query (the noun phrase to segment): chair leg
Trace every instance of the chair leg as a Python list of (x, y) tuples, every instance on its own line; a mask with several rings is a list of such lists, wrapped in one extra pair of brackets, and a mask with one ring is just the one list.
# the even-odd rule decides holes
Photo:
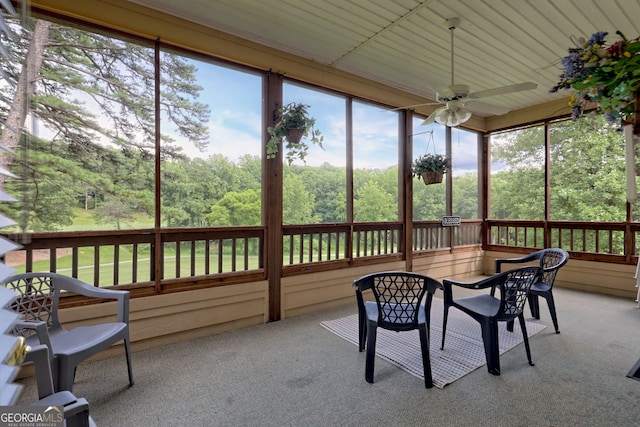
[(364, 351), (366, 342), (367, 328), (367, 319), (365, 305), (363, 297), (360, 291), (357, 291), (356, 294), (357, 299), (358, 311), (359, 347), (360, 352)]
[(134, 385), (131, 357), (130, 341), (128, 337), (124, 341), (125, 352), (126, 356), (129, 381), (130, 388)]
[(538, 296), (534, 294), (530, 293), (529, 293), (528, 297), (529, 305), (532, 314), (532, 318), (533, 317), (537, 319), (540, 319), (539, 305)]
[(425, 388), (432, 388), (433, 384), (432, 378), (430, 358), (429, 347), (430, 343), (429, 342), (428, 332), (427, 328), (422, 324), (419, 328), (420, 341), (422, 354), (423, 367), (423, 371), (425, 383)]
[(367, 336), (366, 351), (365, 374), (365, 378), (368, 383), (373, 383), (375, 359), (375, 355), (377, 328), (377, 323), (373, 322), (367, 322)]
[(547, 303), (552, 319), (553, 324), (557, 335), (558, 334), (560, 333), (557, 318), (556, 311), (553, 294), (550, 291), (549, 293), (544, 295), (545, 300), (546, 299)]
[(449, 307), (450, 306), (446, 305), (444, 307), (443, 320), (442, 333), (442, 337), (441, 350), (445, 349), (444, 348), (445, 339), (446, 331), (448, 316)]
[(366, 341), (367, 335), (367, 321), (365, 316), (361, 314), (359, 314), (359, 351), (361, 352), (365, 350)]
[(497, 322), (493, 320), (480, 321), (481, 327), (482, 335), (487, 363), (488, 372), (494, 375), (500, 375), (499, 347)]
[(507, 322), (507, 329), (509, 332), (513, 332), (514, 328), (514, 321), (512, 320)]
[(67, 391), (72, 392), (73, 385), (75, 377), (77, 366), (71, 367), (61, 359), (57, 362), (60, 364), (58, 370), (58, 380), (57, 387), (56, 391)]
[(518, 317), (520, 324), (526, 351), (529, 364), (534, 367), (534, 363), (532, 361), (531, 353), (529, 344), (528, 335), (526, 328), (524, 316), (522, 311)]

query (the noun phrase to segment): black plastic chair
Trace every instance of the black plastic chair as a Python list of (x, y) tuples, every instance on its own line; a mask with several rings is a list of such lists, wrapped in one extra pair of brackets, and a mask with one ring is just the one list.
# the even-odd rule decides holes
[[(539, 303), (538, 298), (540, 296), (546, 299), (556, 333), (560, 333), (558, 325), (555, 303), (552, 291), (554, 283), (558, 270), (568, 262), (569, 255), (566, 251), (560, 248), (550, 248), (537, 251), (519, 258), (503, 259), (497, 259), (495, 262), (495, 269), (496, 273), (500, 273), (502, 264), (513, 264), (528, 263), (534, 261), (539, 261), (539, 266), (543, 269), (543, 273), (539, 280), (533, 284), (530, 290), (528, 299), (531, 312), (534, 318), (540, 319)], [(514, 324), (509, 324), (509, 330), (512, 330)]]
[[(495, 375), (500, 375), (498, 323), (512, 321), (517, 317), (520, 323), (529, 365), (533, 366), (523, 312), (529, 289), (542, 273), (542, 268), (535, 266), (530, 266), (504, 272), (474, 283), (459, 282), (447, 279), (443, 280), (444, 290), (444, 312), (441, 350), (444, 348), (449, 307), (454, 307), (464, 312), (480, 323), (488, 371)], [(470, 289), (492, 289), (491, 293), (477, 295), (461, 298), (453, 298), (452, 285)], [(497, 288), (500, 292), (500, 298), (496, 298), (494, 292)]]
[[(366, 337), (366, 356), (365, 377), (367, 382), (373, 383), (377, 332), (378, 327), (398, 332), (418, 329), (420, 337), (425, 386), (430, 389), (433, 385), (429, 352), (429, 335), (430, 311), (433, 295), (437, 289), (442, 289), (442, 284), (434, 279), (420, 274), (409, 272), (378, 272), (359, 278), (354, 283), (357, 295), (359, 307), (359, 327), (360, 347), (362, 351)], [(361, 292), (365, 290), (371, 290), (376, 301), (364, 301)]]

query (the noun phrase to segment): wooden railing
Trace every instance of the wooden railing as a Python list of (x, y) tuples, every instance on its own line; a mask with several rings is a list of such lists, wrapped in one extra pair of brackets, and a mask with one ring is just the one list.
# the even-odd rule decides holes
[(440, 221), (416, 221), (413, 225), (413, 242), (412, 247), (414, 252), (420, 252), (458, 246), (478, 245), (482, 244), (482, 220), (463, 220), (459, 226), (449, 227), (443, 227)]
[(640, 231), (640, 223), (610, 222), (602, 223), (567, 221), (536, 221), (514, 220), (490, 220), (486, 222), (488, 231), (486, 249), (501, 250), (518, 248), (523, 249), (538, 249), (546, 247), (560, 247), (574, 254), (573, 258), (587, 259), (598, 261), (630, 263), (635, 262), (633, 258), (638, 252), (636, 245)]
[[(6, 263), (20, 272), (48, 271), (66, 274), (100, 287), (120, 285), (147, 284), (154, 282), (158, 271), (161, 280), (188, 278), (209, 275), (263, 270), (263, 251), (264, 231), (262, 227), (240, 227), (236, 228), (165, 229), (158, 232), (149, 229), (124, 231), (37, 233), (26, 235), (6, 235), (24, 247), (7, 255)], [(160, 263), (156, 264), (156, 240), (160, 245)]]
[[(128, 288), (148, 288), (149, 292), (178, 289), (187, 286), (210, 286), (212, 282), (218, 285), (266, 278), (264, 245), (265, 231), (264, 227), (222, 227), (216, 228), (111, 231), (107, 232), (81, 232), (37, 233), (26, 235), (5, 235), (24, 247), (7, 255), (5, 262), (19, 271), (52, 271), (77, 277), (96, 286), (116, 286)], [(403, 224), (399, 222), (297, 225), (283, 225), (283, 266), (287, 275), (314, 270), (320, 271), (356, 265), (360, 262), (373, 263), (403, 258)], [(562, 247), (572, 253), (572, 258), (621, 263), (635, 263), (640, 223), (613, 223), (521, 221), (491, 220), (486, 222), (487, 235), (485, 249), (515, 252), (527, 252), (545, 247)], [(459, 227), (443, 227), (439, 221), (418, 221), (414, 223), (411, 246), (415, 255), (426, 256), (445, 250), (468, 246), (479, 246), (482, 242), (483, 221), (464, 219)]]

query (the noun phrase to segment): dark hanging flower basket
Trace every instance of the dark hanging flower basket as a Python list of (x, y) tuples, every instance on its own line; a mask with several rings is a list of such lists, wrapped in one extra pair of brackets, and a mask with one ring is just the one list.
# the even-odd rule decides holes
[(424, 172), (420, 174), (426, 186), (427, 185), (432, 184), (441, 183), (443, 179), (443, 173), (433, 172)]
[(301, 140), (304, 133), (304, 129), (302, 128), (292, 128), (287, 130), (286, 140), (290, 143), (293, 144), (299, 144)]
[(274, 125), (267, 128), (270, 138), (267, 143), (266, 152), (268, 160), (276, 157), (280, 146), (284, 145), (286, 158), (290, 165), (296, 157), (297, 158), (304, 161), (309, 148), (307, 144), (302, 142), (303, 139), (307, 140), (323, 149), (322, 144), (323, 138), (319, 130), (315, 129), (315, 119), (310, 116), (307, 110), (310, 106), (300, 103), (290, 103), (280, 108), (274, 112), (274, 117), (275, 121)]

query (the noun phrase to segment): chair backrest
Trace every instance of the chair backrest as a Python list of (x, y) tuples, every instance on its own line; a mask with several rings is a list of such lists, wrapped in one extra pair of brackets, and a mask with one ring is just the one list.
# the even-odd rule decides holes
[(415, 329), (419, 322), (419, 306), (428, 292), (430, 298), (436, 290), (442, 288), (441, 284), (434, 279), (417, 273), (407, 272), (379, 272), (361, 278), (367, 289), (370, 286), (378, 306), (378, 325), (383, 328), (395, 330), (406, 330)]
[[(29, 273), (12, 276), (8, 278), (3, 282), (4, 286), (17, 292), (18, 296), (10, 307), (23, 315), (23, 320), (30, 321), (39, 321), (46, 322), (48, 328), (55, 328), (60, 326), (57, 310), (59, 301), (60, 290), (56, 287), (54, 279), (55, 275), (48, 273)], [(26, 336), (34, 333), (34, 331), (25, 329), (17, 328), (15, 332), (20, 335)]]
[(540, 279), (541, 282), (551, 286), (553, 286), (558, 270), (567, 263), (569, 256), (565, 250), (560, 248), (549, 248), (541, 251), (540, 261), (540, 265), (543, 269), (543, 273)]
[(511, 320), (517, 317), (523, 310), (528, 294), (529, 290), (534, 282), (542, 275), (542, 268), (535, 266), (528, 266), (515, 269), (496, 275), (497, 286), (500, 290), (500, 307), (497, 314), (498, 320)]

